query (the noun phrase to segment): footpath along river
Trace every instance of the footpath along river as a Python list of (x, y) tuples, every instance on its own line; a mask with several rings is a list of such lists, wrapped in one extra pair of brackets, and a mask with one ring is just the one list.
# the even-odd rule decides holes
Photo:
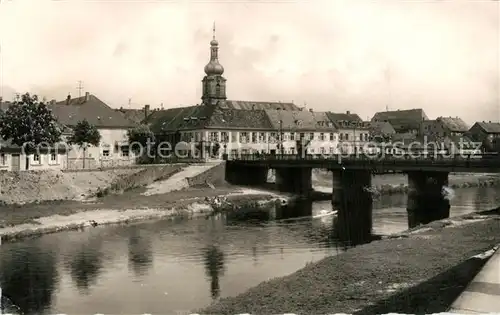
[[(268, 279), (289, 274), (303, 267), (308, 263), (342, 251), (331, 237), (332, 231), (332, 217), (313, 218), (309, 217), (296, 220), (262, 222), (257, 224), (227, 222), (223, 219), (170, 220), (122, 226), (112, 226), (91, 228), (83, 231), (71, 231), (45, 235), (40, 238), (4, 244), (0, 247), (0, 285), (4, 296), (20, 307), (27, 314), (93, 314), (97, 313), (112, 314), (120, 313), (187, 314), (189, 310), (203, 308), (219, 297), (234, 296)], [(374, 231), (378, 234), (389, 234), (407, 229), (406, 196), (402, 195), (380, 197), (374, 204)], [(455, 216), (496, 207), (500, 204), (500, 191), (494, 187), (456, 189), (452, 201), (451, 215)], [(331, 208), (330, 202), (318, 202), (313, 204), (313, 215)]]

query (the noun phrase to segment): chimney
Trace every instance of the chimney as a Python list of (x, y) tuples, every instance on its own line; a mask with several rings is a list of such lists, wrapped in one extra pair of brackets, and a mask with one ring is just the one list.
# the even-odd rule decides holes
[(346, 111), (346, 114), (349, 115), (350, 115), (350, 111)]
[(84, 102), (88, 102), (89, 100), (90, 95), (89, 92), (86, 92), (85, 95)]
[(71, 100), (71, 96), (69, 93), (66, 99), (66, 105), (69, 105)]
[(150, 113), (150, 105), (148, 104), (147, 103), (144, 107), (144, 119), (146, 120), (148, 117)]

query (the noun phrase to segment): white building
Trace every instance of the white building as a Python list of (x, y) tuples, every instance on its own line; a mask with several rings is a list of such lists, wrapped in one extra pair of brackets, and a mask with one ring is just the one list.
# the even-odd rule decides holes
[[(71, 149), (68, 154), (68, 168), (82, 168), (85, 163), (85, 168), (104, 167), (108, 167), (132, 164), (135, 160), (133, 153), (129, 151), (127, 132), (129, 129), (134, 128), (136, 124), (125, 118), (122, 112), (115, 110), (103, 102), (95, 96), (87, 92), (84, 97), (72, 98), (69, 94), (65, 101), (60, 102), (50, 101), (49, 107), (59, 122), (71, 129), (75, 127), (79, 122), (85, 119), (92, 125), (96, 126), (101, 136), (100, 145), (96, 147), (91, 146), (87, 148), (85, 154), (83, 149), (75, 145)], [(66, 134), (66, 138), (70, 135)]]

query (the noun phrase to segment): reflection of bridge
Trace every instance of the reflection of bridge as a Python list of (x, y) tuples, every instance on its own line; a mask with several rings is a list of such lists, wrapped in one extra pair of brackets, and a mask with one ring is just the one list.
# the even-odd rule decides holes
[(332, 203), (339, 208), (339, 227), (345, 230), (338, 232), (353, 241), (359, 242), (363, 239), (369, 239), (372, 226), (372, 194), (370, 190), (372, 173), (379, 173), (399, 171), (407, 174), (409, 187), (407, 208), (409, 227), (449, 217), (450, 204), (442, 188), (448, 185), (448, 173), (456, 172), (500, 173), (500, 158), (487, 158), (476, 155), (472, 158), (457, 157), (451, 158), (393, 158), (371, 159), (367, 157), (326, 157), (286, 155), (263, 156), (245, 155), (226, 161), (226, 178), (228, 182), (241, 185), (262, 185), (266, 183), (269, 169), (274, 169), (276, 176), (276, 185), (279, 190), (307, 196), (312, 190), (312, 184), (311, 177), (313, 168), (327, 169), (332, 172), (332, 180), (333, 186)]

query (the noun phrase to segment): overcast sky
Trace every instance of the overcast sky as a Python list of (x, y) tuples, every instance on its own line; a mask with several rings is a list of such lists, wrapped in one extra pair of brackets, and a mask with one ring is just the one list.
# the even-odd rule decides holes
[(421, 107), (431, 116), (461, 116), (468, 122), (500, 119), (499, 42), (499, 1), (365, 1), (361, 0), (259, 1), (154, 1), (0, 0), (0, 28), (3, 92), (4, 99), (10, 99), (14, 91), (22, 93), (28, 91), (50, 98), (62, 99), (69, 93), (78, 96), (77, 81), (83, 80), (85, 89), (115, 107), (127, 107), (129, 98), (136, 109), (147, 103), (154, 107), (171, 107), (199, 104), (203, 69), (209, 58), (209, 43), (214, 19), (220, 45), (219, 58), (226, 71), (228, 99), (290, 101), (320, 110), (357, 112), (364, 118), (384, 109), (405, 109)]

